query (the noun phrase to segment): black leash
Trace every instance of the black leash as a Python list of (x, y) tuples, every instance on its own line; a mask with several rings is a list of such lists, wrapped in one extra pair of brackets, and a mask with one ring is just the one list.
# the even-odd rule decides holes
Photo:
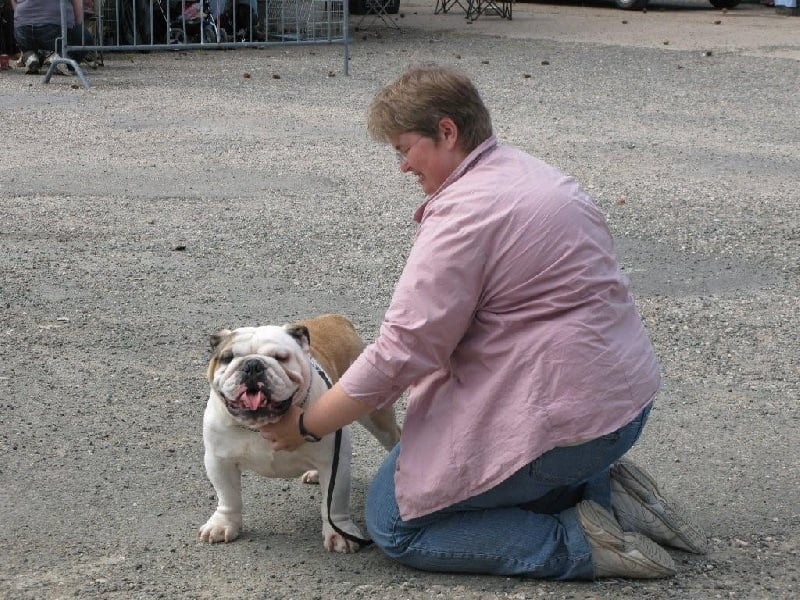
[[(340, 454), (342, 437), (342, 429), (338, 429), (335, 433), (334, 451), (330, 477), (327, 493), (327, 508), (328, 512), (327, 516), (329, 524), (337, 533), (349, 541), (354, 542), (364, 547), (373, 544), (372, 540), (358, 537), (343, 530), (334, 523), (330, 515)], [(319, 364), (312, 357), (311, 362), (315, 369), (326, 384), (329, 389), (332, 387), (332, 383), (328, 376)]]
[(348, 540), (359, 544), (362, 546), (368, 546), (374, 543), (372, 540), (359, 537), (344, 531), (333, 522), (330, 515), (330, 508), (331, 508), (339, 459), (342, 435), (342, 430), (340, 429), (335, 432), (334, 456), (331, 471), (331, 477), (329, 483), (327, 496), (328, 518), (329, 523), (336, 532)]

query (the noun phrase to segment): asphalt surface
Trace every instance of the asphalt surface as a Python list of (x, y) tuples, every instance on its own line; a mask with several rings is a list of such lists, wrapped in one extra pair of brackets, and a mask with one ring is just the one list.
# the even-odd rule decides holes
[[(800, 265), (799, 21), (752, 3), (724, 13), (699, 1), (651, 6), (646, 13), (621, 12), (606, 4), (516, 4), (512, 22), (484, 16), (471, 25), (457, 14), (433, 15), (433, 3), (403, 5), (400, 32), (368, 18), (353, 32), (349, 76), (344, 76), (342, 46), (107, 55), (104, 67), (87, 71), (88, 91), (73, 77), (55, 77), (48, 85), (17, 70), (0, 72), (1, 137), (6, 147), (0, 165), (0, 454), (0, 597), (12, 599), (73, 598), (515, 599), (550, 598), (795, 598), (798, 594), (800, 504), (798, 500)], [(422, 198), (413, 181), (397, 171), (392, 152), (368, 140), (363, 116), (371, 95), (409, 64), (433, 59), (471, 72), (492, 111), (497, 135), (580, 177), (607, 216), (642, 314), (662, 362), (665, 387), (634, 455), (656, 475), (664, 488), (690, 508), (712, 538), (708, 556), (673, 553), (680, 571), (673, 580), (565, 583), (419, 572), (394, 564), (372, 548), (354, 555), (332, 555), (321, 548), (318, 489), (297, 482), (244, 477), (244, 534), (232, 544), (210, 546), (196, 541), (196, 532), (216, 503), (202, 465), (201, 417), (207, 396), (208, 335), (223, 327), (285, 322), (324, 312), (346, 313), (367, 340), (375, 335), (414, 233), (410, 215)], [(356, 429), (352, 507), (355, 521), (363, 524), (363, 494), (384, 453), (376, 442)]]

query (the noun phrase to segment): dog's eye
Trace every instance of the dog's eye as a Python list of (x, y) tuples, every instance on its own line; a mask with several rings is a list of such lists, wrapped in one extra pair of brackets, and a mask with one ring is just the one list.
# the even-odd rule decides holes
[(288, 361), (291, 355), (287, 352), (279, 352), (274, 355), (274, 358), (278, 361), (282, 363)]
[(219, 363), (224, 364), (230, 363), (233, 359), (234, 356), (232, 350), (229, 349), (224, 351), (219, 355), (218, 360)]

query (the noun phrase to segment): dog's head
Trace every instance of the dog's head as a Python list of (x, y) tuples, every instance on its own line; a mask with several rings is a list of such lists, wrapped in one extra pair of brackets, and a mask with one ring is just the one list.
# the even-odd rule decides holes
[(295, 403), (301, 404), (308, 393), (312, 375), (308, 357), (310, 346), (308, 328), (301, 326), (261, 326), (240, 328), (233, 330), (222, 330), (211, 336), (212, 355), (207, 370), (207, 377), (213, 390), (224, 404), (229, 414), (242, 425), (252, 429), (276, 421)]

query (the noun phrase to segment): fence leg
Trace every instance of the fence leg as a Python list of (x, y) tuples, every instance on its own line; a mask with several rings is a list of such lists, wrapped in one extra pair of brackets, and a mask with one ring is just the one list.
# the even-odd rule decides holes
[(77, 75), (83, 85), (84, 89), (88, 89), (90, 87), (88, 81), (78, 63), (73, 59), (62, 57), (60, 57), (52, 61), (44, 77), (43, 82), (48, 84), (58, 64), (67, 64), (74, 69), (75, 74)]
[(83, 72), (76, 61), (66, 57), (69, 51), (68, 44), (68, 28), (67, 11), (73, 11), (73, 7), (68, 0), (60, 0), (62, 38), (61, 39), (61, 49), (60, 56), (52, 61), (49, 68), (43, 79), (43, 83), (48, 84), (58, 64), (62, 63), (70, 65), (80, 80), (85, 89), (89, 89), (89, 84)]

